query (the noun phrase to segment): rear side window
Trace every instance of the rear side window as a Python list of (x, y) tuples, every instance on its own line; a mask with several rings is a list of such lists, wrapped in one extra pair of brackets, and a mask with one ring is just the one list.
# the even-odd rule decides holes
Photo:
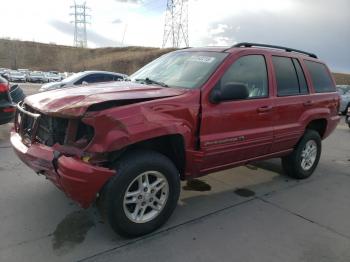
[(231, 66), (225, 73), (221, 80), (221, 84), (224, 85), (230, 82), (240, 83), (246, 85), (248, 89), (249, 93), (249, 98), (260, 98), (268, 96), (268, 81), (266, 65), (265, 61), (264, 56), (260, 55), (248, 55), (240, 58), (234, 62)]
[(300, 92), (298, 77), (296, 71), (295, 67), (291, 58), (274, 56), (273, 55), (272, 59), (274, 67), (277, 85), (277, 90), (278, 96), (298, 95)]
[(316, 93), (328, 92), (332, 92), (336, 90), (335, 89), (333, 82), (325, 65), (315, 62), (305, 60), (305, 63), (308, 70), (311, 76), (312, 82)]

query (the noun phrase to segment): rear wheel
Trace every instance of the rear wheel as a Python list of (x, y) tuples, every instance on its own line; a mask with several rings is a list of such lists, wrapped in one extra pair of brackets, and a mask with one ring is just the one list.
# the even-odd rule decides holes
[(294, 178), (299, 179), (303, 179), (307, 178), (311, 176), (318, 164), (320, 158), (321, 152), (321, 139), (319, 135), (316, 131), (312, 130), (307, 130), (304, 135), (298, 143), (294, 150), (291, 154), (287, 156), (282, 158), (282, 165), (287, 175)]
[(117, 163), (116, 174), (106, 186), (102, 193), (101, 198), (102, 211), (105, 218), (107, 218), (112, 228), (121, 235), (129, 237), (134, 237), (146, 234), (152, 232), (166, 222), (175, 208), (179, 197), (180, 187), (180, 180), (178, 171), (172, 162), (165, 156), (156, 152), (150, 151), (134, 151), (125, 156)]

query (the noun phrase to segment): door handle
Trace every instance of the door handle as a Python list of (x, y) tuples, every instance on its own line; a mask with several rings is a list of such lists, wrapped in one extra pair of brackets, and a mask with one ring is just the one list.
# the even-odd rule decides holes
[(263, 113), (268, 112), (272, 110), (272, 106), (263, 106), (261, 107), (260, 107), (256, 110), (260, 113)]
[(313, 105), (313, 101), (310, 100), (305, 102), (302, 104), (305, 106), (312, 106)]

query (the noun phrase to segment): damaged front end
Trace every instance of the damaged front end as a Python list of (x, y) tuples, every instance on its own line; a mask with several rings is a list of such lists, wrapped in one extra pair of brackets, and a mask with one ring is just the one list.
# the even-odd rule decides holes
[[(79, 118), (65, 118), (47, 115), (40, 112), (25, 104), (19, 104), (16, 111), (14, 128), (11, 133), (11, 142), (16, 153), (23, 162), (33, 169), (36, 173), (44, 175), (71, 198), (76, 201), (83, 207), (88, 207), (94, 201), (96, 194), (110, 176), (114, 175), (115, 171), (97, 164), (91, 165), (94, 160), (94, 154), (87, 157), (84, 151), (94, 136), (94, 129), (85, 123)], [(96, 161), (104, 161), (100, 155), (95, 157)]]
[[(118, 83), (51, 91), (37, 94), (27, 97), (23, 103), (18, 105), (15, 117), (15, 124), (11, 134), (11, 142), (16, 153), (21, 160), (38, 174), (43, 174), (72, 199), (79, 203), (83, 207), (88, 207), (95, 199), (100, 190), (110, 177), (116, 174), (112, 163), (118, 153), (123, 151), (129, 145), (162, 135), (181, 134), (190, 142), (191, 132), (197, 109), (189, 107), (188, 104), (195, 104), (196, 96), (189, 95), (186, 90), (171, 88), (162, 88), (154, 86), (148, 86), (132, 83)], [(153, 102), (162, 99), (163, 103)]]

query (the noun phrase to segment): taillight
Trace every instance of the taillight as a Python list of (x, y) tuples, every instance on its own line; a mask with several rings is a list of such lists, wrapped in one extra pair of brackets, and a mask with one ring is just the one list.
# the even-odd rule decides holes
[(3, 112), (8, 113), (17, 111), (16, 110), (16, 108), (14, 107), (7, 107), (9, 108), (5, 108), (4, 107)]
[(9, 90), (9, 84), (7, 83), (0, 83), (0, 93), (8, 92)]

